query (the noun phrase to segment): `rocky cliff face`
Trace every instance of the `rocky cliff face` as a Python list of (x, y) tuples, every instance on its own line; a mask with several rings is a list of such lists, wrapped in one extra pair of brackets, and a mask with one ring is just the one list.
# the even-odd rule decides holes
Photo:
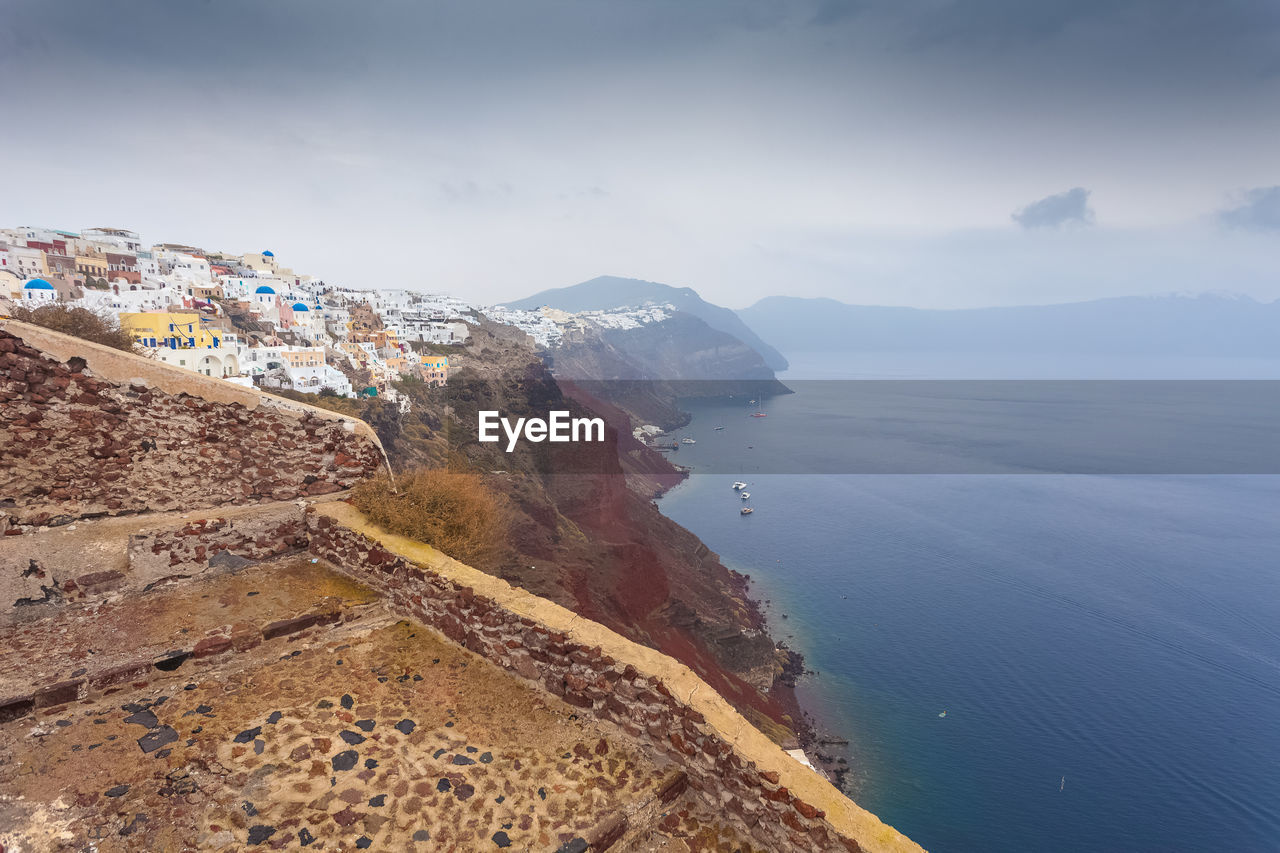
[[(798, 719), (787, 685), (778, 680), (791, 660), (788, 653), (777, 651), (756, 605), (748, 598), (746, 578), (727, 569), (694, 535), (663, 516), (649, 498), (682, 478), (663, 458), (630, 437), (630, 414), (569, 383), (560, 384), (527, 346), (508, 336), (479, 328), (466, 349), (450, 361), (460, 366), (444, 389), (407, 384), (415, 407), (398, 422), (399, 435), (382, 437), (395, 466), (409, 467), (434, 459), (480, 471), (511, 506), (512, 519), (507, 549), (482, 569), (565, 606), (628, 637), (676, 657), (697, 672), (769, 734), (781, 739)], [(477, 440), (477, 411), (495, 408), (507, 417), (546, 416), (550, 409), (566, 409), (578, 416), (602, 416), (609, 425), (605, 443), (564, 445), (522, 443), (513, 454)]]
[(750, 328), (737, 313), (727, 308), (704, 301), (692, 288), (672, 286), (654, 282), (611, 276), (601, 276), (574, 286), (543, 291), (525, 299), (509, 303), (510, 307), (534, 311), (546, 305), (570, 312), (612, 310), (624, 306), (671, 305), (685, 314), (697, 318), (712, 329), (744, 343), (760, 355), (764, 363), (773, 370), (784, 370), (789, 365), (784, 357)]
[(632, 414), (637, 422), (655, 424), (669, 430), (686, 425), (689, 417), (676, 405), (679, 398), (790, 394), (756, 350), (731, 335), (712, 328), (694, 315), (678, 313), (666, 320), (626, 330), (598, 329), (570, 337), (550, 355), (550, 366), (558, 379), (569, 380), (600, 400), (607, 400)]
[(594, 335), (569, 340), (554, 353), (556, 374), (576, 379), (729, 380), (771, 381), (775, 376), (758, 352), (737, 338), (711, 328), (698, 317), (678, 312), (665, 320), (629, 329), (602, 329)]

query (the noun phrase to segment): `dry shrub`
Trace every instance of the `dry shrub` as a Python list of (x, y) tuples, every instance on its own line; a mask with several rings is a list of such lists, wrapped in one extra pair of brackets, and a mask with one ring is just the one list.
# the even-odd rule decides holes
[(54, 303), (33, 308), (22, 306), (16, 307), (11, 313), (13, 319), (28, 323), (128, 352), (134, 352), (134, 340), (130, 333), (120, 328), (111, 321), (85, 308), (77, 306), (73, 307), (60, 303)]
[(501, 552), (509, 523), (507, 508), (503, 499), (487, 486), (477, 473), (421, 468), (399, 475), (394, 486), (385, 474), (361, 483), (352, 491), (352, 502), (371, 521), (388, 531), (426, 543), (456, 559), (472, 565), (484, 566)]

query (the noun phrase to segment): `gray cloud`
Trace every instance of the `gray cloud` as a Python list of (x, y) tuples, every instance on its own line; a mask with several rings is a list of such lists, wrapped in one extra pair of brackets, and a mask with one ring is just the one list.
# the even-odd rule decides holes
[[(480, 0), (205, 0), (0, 0), (0, 76), (10, 128), (1, 147), (10, 163), (0, 201), (0, 224), (31, 223), (70, 228), (105, 222), (136, 228), (146, 237), (234, 250), (270, 245), (292, 266), (344, 284), (451, 290), (479, 300), (499, 301), (611, 271), (694, 286), (711, 298), (729, 303), (791, 287), (828, 295), (884, 302), (1023, 301), (1012, 289), (1025, 281), (1049, 282), (1036, 297), (1066, 299), (1088, 287), (1130, 291), (1197, 284), (1140, 260), (1193, 244), (1203, 263), (1184, 257), (1177, 270), (1219, 269), (1244, 244), (1266, 244), (1273, 231), (1225, 233), (1203, 222), (1227, 188), (1261, 186), (1274, 178), (1280, 83), (1274, 47), (1280, 32), (1280, 4), (1272, 0), (854, 0)], [(1069, 188), (1079, 181), (1106, 198), (1106, 228), (1062, 228), (1052, 240), (1032, 240), (1008, 227), (1010, 204), (1030, 187)], [(26, 123), (46, 114), (51, 90), (88, 103), (111, 104), (112, 117), (102, 133), (46, 133)], [(1193, 221), (1210, 236), (1196, 244), (1179, 235), (1104, 256), (1096, 246)], [(1063, 213), (1044, 200), (1018, 213), (1026, 226), (1086, 218), (1087, 197)], [(1087, 240), (1093, 265), (1072, 289), (1062, 259), (1047, 252)], [(1280, 295), (1272, 266), (1238, 269), (1232, 285)], [(350, 247), (389, 244), (422, 247), (409, 268), (396, 252), (353, 252)], [(989, 272), (1016, 262), (1019, 272), (1002, 291)]]
[(1228, 227), (1268, 231), (1280, 231), (1280, 186), (1270, 186), (1251, 189), (1242, 194), (1239, 205), (1219, 212), (1219, 220)]
[(1081, 187), (1077, 187), (1067, 191), (1045, 197), (1026, 206), (1011, 215), (1012, 219), (1024, 228), (1033, 228), (1060, 227), (1066, 225), (1092, 225), (1095, 219), (1094, 212), (1088, 205), (1090, 191)]

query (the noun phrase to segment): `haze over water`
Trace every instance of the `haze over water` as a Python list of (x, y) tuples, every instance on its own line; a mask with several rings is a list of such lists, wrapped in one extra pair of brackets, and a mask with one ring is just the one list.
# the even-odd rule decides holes
[[(767, 401), (768, 418), (746, 420), (749, 409), (740, 403), (687, 402), (698, 444), (681, 448), (678, 460), (696, 473), (661, 501), (663, 512), (695, 532), (731, 566), (752, 575), (757, 597), (769, 600), (771, 624), (820, 674), (802, 681), (802, 701), (828, 728), (850, 739), (848, 791), (855, 800), (933, 851), (1271, 851), (1280, 846), (1280, 520), (1280, 476), (948, 475), (750, 474), (753, 454), (780, 458), (806, 447), (806, 416), (831, 402), (809, 398), (831, 385), (799, 382), (797, 394)], [(1231, 377), (1220, 365), (1177, 365), (1179, 375)], [(746, 479), (756, 513), (742, 518), (733, 480)], [(955, 367), (947, 375), (991, 378), (988, 366)], [(1255, 363), (1246, 377), (1278, 375)], [(734, 436), (751, 428), (751, 451)], [(1159, 375), (1134, 366), (1133, 378)]]

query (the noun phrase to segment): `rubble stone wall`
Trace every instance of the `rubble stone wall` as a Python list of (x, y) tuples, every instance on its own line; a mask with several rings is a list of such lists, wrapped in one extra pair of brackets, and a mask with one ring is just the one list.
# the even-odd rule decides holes
[(141, 531), (130, 536), (128, 548), (128, 561), (131, 574), (146, 579), (150, 583), (173, 577), (187, 577), (213, 569), (236, 570), (260, 561), (304, 550), (308, 544), (301, 508), (295, 504), (285, 504), (248, 515), (239, 513), (232, 516), (193, 519), (179, 527), (165, 527)]
[(375, 473), (386, 462), (382, 448), (367, 424), (187, 371), (24, 324), (6, 320), (0, 329), (0, 533), (12, 535), (37, 526), (70, 522), (80, 518), (286, 500), (340, 491)]
[(921, 848), (848, 800), (814, 772), (795, 761), (737, 714), (724, 699), (679, 662), (636, 644), (589, 620), (440, 555), (428, 547), (372, 528), (350, 505), (328, 502), (308, 509), (309, 551), (386, 596), (393, 608), (517, 675), (618, 726), (671, 758), (682, 768), (691, 787), (736, 820), (767, 849), (917, 851)]

